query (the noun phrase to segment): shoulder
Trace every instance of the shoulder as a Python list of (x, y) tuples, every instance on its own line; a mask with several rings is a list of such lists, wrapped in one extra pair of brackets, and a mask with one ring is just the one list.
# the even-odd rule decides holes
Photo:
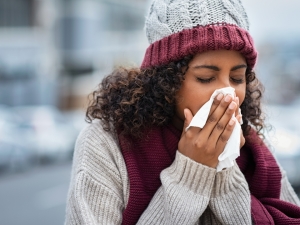
[(112, 147), (118, 147), (118, 139), (116, 134), (112, 131), (105, 131), (102, 125), (101, 121), (97, 120), (92, 123), (88, 124), (80, 133), (78, 137), (76, 142), (76, 146), (87, 145), (89, 145), (89, 147), (95, 147), (94, 144), (98, 144), (105, 145)]
[(80, 133), (78, 137), (76, 142), (73, 160), (73, 173), (83, 172), (90, 175), (95, 179), (100, 180), (106, 175), (108, 179), (113, 174), (115, 178), (118, 177), (119, 182), (127, 177), (126, 165), (119, 147), (119, 142), (117, 136), (114, 132), (108, 132), (104, 130), (100, 120), (98, 120), (86, 126)]
[(121, 208), (128, 203), (129, 184), (126, 165), (119, 147), (117, 135), (112, 132), (105, 131), (100, 121), (96, 121), (87, 125), (80, 133), (77, 139), (75, 146), (69, 192), (68, 209), (71, 213), (72, 209), (76, 213), (82, 213), (85, 218), (88, 212), (95, 209), (89, 208), (89, 207), (95, 204), (96, 200), (98, 206), (97, 210), (104, 207), (104, 204), (99, 196), (106, 196), (105, 199), (109, 198), (114, 199), (114, 204), (110, 205), (114, 208), (118, 204)]

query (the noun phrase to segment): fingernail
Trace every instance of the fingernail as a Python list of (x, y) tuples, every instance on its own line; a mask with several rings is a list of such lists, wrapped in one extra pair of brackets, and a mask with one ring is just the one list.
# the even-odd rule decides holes
[(229, 125), (232, 126), (235, 122), (232, 118), (229, 122)]
[(226, 95), (225, 100), (225, 102), (229, 102), (231, 100), (231, 96), (230, 95)]
[(221, 101), (220, 100), (223, 98), (223, 94), (221, 92), (219, 95), (218, 93), (217, 100)]
[(184, 115), (186, 120), (186, 111), (184, 109)]
[(232, 101), (229, 106), (229, 109), (234, 109), (235, 105), (234, 101), (233, 103)]
[(241, 115), (240, 114), (239, 123), (242, 124), (243, 122), (243, 120)]

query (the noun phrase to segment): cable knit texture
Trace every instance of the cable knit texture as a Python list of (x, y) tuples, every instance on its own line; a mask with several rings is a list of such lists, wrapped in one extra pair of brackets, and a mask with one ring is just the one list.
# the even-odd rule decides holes
[[(176, 152), (175, 159), (173, 163), (161, 172), (160, 176), (161, 184), (139, 219), (138, 224), (251, 224), (250, 217), (250, 196), (247, 183), (237, 164), (229, 169), (216, 174), (214, 169), (206, 167), (191, 160), (178, 152)], [(72, 174), (67, 203), (65, 225), (71, 225), (122, 224), (122, 215), (128, 204), (130, 189), (128, 171), (115, 134), (105, 132), (98, 120), (84, 129), (79, 136), (76, 143), (73, 162)], [(300, 206), (300, 202), (286, 178), (285, 174), (283, 174), (280, 198)], [(198, 184), (200, 177), (205, 180), (206, 186), (202, 189)], [(197, 176), (192, 178), (191, 174), (196, 172)]]
[(149, 14), (145, 23), (146, 33), (149, 43), (151, 44), (172, 34), (177, 33), (186, 29), (191, 29), (198, 26), (205, 26), (215, 24), (232, 24), (245, 30), (249, 30), (248, 18), (242, 5), (240, 0), (184, 0), (186, 1), (178, 0), (154, 0), (150, 8)]
[(249, 28), (248, 18), (240, 0), (171, 0), (154, 0), (152, 4), (147, 18), (145, 24), (146, 34), (150, 45), (147, 49), (145, 55), (141, 68), (146, 68), (156, 66), (165, 65), (173, 61), (177, 61), (187, 55), (192, 55), (206, 51), (222, 49), (233, 50), (239, 51), (245, 58), (249, 67), (253, 68), (256, 62), (257, 54), (251, 37), (248, 32)]

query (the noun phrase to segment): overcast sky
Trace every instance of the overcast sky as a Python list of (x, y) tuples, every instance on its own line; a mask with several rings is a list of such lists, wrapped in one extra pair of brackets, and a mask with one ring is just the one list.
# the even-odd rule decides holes
[(300, 0), (242, 0), (249, 17), (250, 25), (250, 32), (254, 38), (255, 42), (258, 43), (267, 40), (271, 38), (291, 38), (300, 40)]

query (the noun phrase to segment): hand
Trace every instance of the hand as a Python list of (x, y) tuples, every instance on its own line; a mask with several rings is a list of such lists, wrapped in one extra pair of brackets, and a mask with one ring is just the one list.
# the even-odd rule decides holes
[[(237, 105), (236, 101), (233, 101), (232, 97), (228, 95), (223, 98), (223, 94), (219, 94), (214, 100), (213, 104), (210, 111), (210, 114), (204, 127), (201, 129), (197, 127), (190, 127), (186, 132), (186, 128), (190, 123), (193, 117), (192, 112), (188, 109), (184, 109), (185, 120), (182, 134), (178, 145), (178, 149), (181, 153), (195, 161), (204, 165), (214, 168), (216, 167), (219, 161), (218, 160), (219, 155), (222, 153), (229, 138), (233, 130), (236, 121), (232, 119), (232, 116), (236, 111), (238, 105)], [(221, 95), (222, 98), (220, 100), (216, 99)]]
[[(238, 107), (237, 107), (235, 114), (236, 118), (238, 122), (242, 120), (242, 116), (239, 112), (239, 107)], [(240, 143), (240, 148), (242, 148), (242, 147), (245, 143), (245, 138), (244, 138), (242, 129), (241, 128)], [(238, 106), (239, 106), (239, 98), (237, 97), (235, 97), (234, 101), (236, 102), (237, 106)]]

